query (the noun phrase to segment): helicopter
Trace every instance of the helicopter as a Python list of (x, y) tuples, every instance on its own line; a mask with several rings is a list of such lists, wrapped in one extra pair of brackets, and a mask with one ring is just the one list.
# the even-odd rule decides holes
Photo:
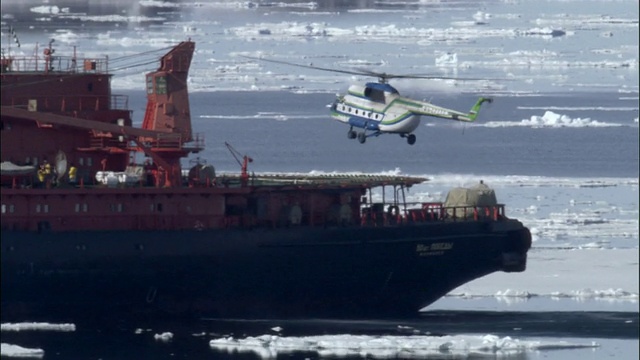
[[(415, 144), (416, 138), (414, 132), (420, 124), (421, 116), (427, 116), (463, 122), (475, 122), (483, 102), (491, 103), (494, 99), (486, 97), (479, 98), (468, 113), (446, 108), (427, 102), (401, 96), (397, 89), (388, 83), (389, 79), (440, 79), (477, 80), (481, 79), (459, 79), (435, 76), (415, 75), (397, 75), (365, 70), (356, 71), (339, 69), (334, 69), (294, 63), (271, 59), (241, 56), (250, 59), (264, 61), (325, 71), (374, 77), (378, 77), (378, 82), (368, 82), (364, 85), (351, 85), (345, 95), (339, 95), (330, 107), (332, 118), (350, 126), (346, 136), (350, 139), (357, 139), (361, 144), (365, 143), (367, 138), (379, 136), (383, 134), (399, 134), (402, 138), (406, 138), (409, 145)], [(359, 133), (355, 128), (362, 129)]]

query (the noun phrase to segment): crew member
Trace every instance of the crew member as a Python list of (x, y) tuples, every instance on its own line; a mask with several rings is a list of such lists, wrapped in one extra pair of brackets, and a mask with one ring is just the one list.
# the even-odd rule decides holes
[(71, 163), (70, 166), (68, 175), (69, 179), (69, 183), (75, 185), (77, 180), (77, 169), (73, 163)]
[(51, 174), (51, 167), (50, 163), (46, 160), (44, 160), (43, 163), (44, 170), (45, 174), (45, 178), (48, 178)]
[(51, 164), (45, 159), (43, 162), (43, 166), (44, 180), (46, 186), (48, 187), (52, 185), (53, 180), (54, 176), (53, 176)]
[(38, 182), (39, 180), (40, 185), (44, 184), (45, 180), (45, 170), (44, 165), (40, 165), (37, 172)]

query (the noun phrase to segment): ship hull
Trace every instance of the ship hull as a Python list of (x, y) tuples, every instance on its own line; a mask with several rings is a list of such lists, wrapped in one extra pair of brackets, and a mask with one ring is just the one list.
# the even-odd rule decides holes
[(214, 230), (138, 232), (132, 231), (72, 232), (60, 233), (43, 231), (39, 233), (2, 231), (2, 321), (46, 320), (61, 321), (137, 316), (159, 316), (237, 318), (276, 318), (321, 317), (355, 318), (415, 315), (421, 308), (430, 304), (462, 284), (496, 271), (524, 271), (527, 253), (531, 243), (529, 232), (517, 220), (498, 222), (441, 222), (392, 227), (358, 227)]

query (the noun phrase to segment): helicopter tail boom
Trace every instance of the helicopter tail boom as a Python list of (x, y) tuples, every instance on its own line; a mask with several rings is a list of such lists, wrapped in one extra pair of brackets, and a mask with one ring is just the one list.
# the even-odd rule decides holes
[(411, 109), (411, 111), (417, 114), (428, 116), (436, 117), (458, 121), (469, 122), (475, 121), (478, 115), (481, 105), (485, 102), (492, 102), (492, 98), (480, 97), (468, 113), (465, 113), (454, 110), (441, 107), (428, 103), (423, 103), (423, 105), (418, 108)]
[(475, 121), (476, 118), (479, 112), (481, 105), (485, 102), (491, 103), (494, 100), (491, 98), (480, 97), (476, 103), (472, 108), (469, 113), (469, 121)]

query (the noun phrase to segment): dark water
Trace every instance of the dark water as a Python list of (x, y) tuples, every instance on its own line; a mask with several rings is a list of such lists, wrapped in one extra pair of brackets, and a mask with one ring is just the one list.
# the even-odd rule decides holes
[[(375, 320), (359, 321), (319, 319), (295, 320), (276, 320), (206, 319), (190, 322), (170, 322), (130, 323), (124, 319), (117, 324), (106, 328), (102, 324), (78, 326), (74, 332), (2, 332), (2, 343), (19, 344), (24, 347), (45, 349), (45, 359), (260, 359), (257, 354), (248, 349), (246, 353), (212, 349), (209, 345), (209, 340), (228, 336), (243, 337), (270, 334), (286, 337), (337, 334), (384, 336), (422, 335), (439, 336), (461, 334), (490, 334), (521, 338), (572, 338), (574, 343), (589, 343), (590, 339), (600, 339), (637, 340), (639, 336), (639, 316), (637, 312), (511, 312), (459, 311), (430, 311), (411, 319)], [(321, 359), (317, 353), (299, 350), (277, 354), (277, 359)], [(168, 343), (154, 339), (153, 335), (169, 331), (174, 336)], [(544, 357), (561, 359), (566, 357), (559, 353), (551, 353)], [(604, 357), (607, 350), (588, 350)], [(526, 353), (516, 356), (522, 359), (537, 357)], [(572, 350), (570, 358), (577, 355), (587, 350)], [(345, 357), (351, 359), (362, 359), (362, 357)]]

